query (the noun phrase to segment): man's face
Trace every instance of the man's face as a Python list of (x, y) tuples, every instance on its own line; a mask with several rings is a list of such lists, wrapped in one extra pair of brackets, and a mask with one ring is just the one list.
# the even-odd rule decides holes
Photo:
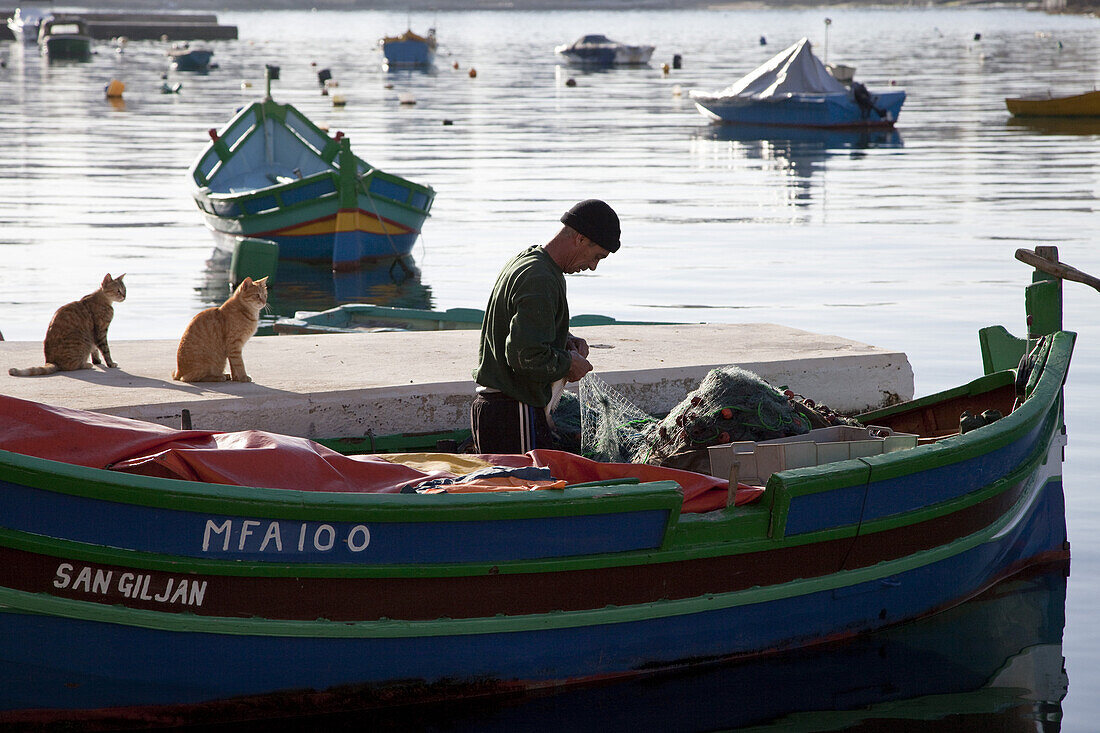
[(588, 270), (595, 271), (600, 261), (607, 257), (611, 253), (583, 235), (577, 234), (573, 255), (567, 267), (562, 270), (569, 275)]

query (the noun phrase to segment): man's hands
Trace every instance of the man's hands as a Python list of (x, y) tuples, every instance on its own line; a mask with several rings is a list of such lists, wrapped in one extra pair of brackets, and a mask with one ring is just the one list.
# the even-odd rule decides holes
[(566, 348), (571, 358), (571, 362), (569, 371), (566, 376), (567, 382), (577, 382), (586, 374), (594, 369), (587, 359), (589, 352), (589, 348), (587, 343), (584, 339), (570, 335), (567, 339), (566, 344)]

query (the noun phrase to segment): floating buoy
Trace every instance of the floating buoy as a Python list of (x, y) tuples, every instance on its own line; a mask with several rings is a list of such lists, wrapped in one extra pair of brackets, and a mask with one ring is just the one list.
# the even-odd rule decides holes
[(453, 125), (453, 121), (449, 119), (444, 119), (441, 123), (445, 126), (449, 126)]
[(682, 88), (679, 84), (672, 86), (672, 92), (673, 96), (677, 97), (682, 96)]
[(414, 95), (407, 92), (403, 92), (398, 95), (399, 104), (404, 105), (416, 105), (416, 100)]
[(471, 67), (469, 70), (468, 75), (471, 78), (476, 78), (477, 74), (477, 73), (476, 69)]
[(182, 83), (177, 82), (177, 83), (170, 85), (167, 83), (163, 83), (160, 90), (162, 94), (178, 94), (182, 88)]
[(453, 69), (455, 69), (455, 70), (459, 69), (459, 64), (456, 60), (453, 64)]
[(766, 37), (762, 35), (761, 35), (759, 39), (759, 45), (763, 46), (767, 44)]
[(246, 90), (251, 88), (253, 84), (249, 81), (242, 81), (240, 86), (242, 90)]
[(565, 81), (565, 85), (568, 87), (575, 87), (577, 83), (575, 79), (574, 78), (570, 78)]
[(346, 100), (344, 96), (340, 94), (333, 94), (331, 97), (332, 105), (335, 107), (341, 107), (346, 106)]
[(680, 54), (676, 54), (673, 56), (672, 67), (675, 69), (681, 69), (682, 65), (682, 57)]
[(109, 98), (121, 98), (125, 88), (125, 84), (121, 81), (113, 78), (105, 87), (105, 95)]
[(662, 72), (667, 76), (670, 72), (670, 67), (668, 63), (666, 63), (662, 65)]
[(390, 90), (389, 89), (394, 89), (394, 85), (391, 83), (388, 83), (384, 84), (384, 89)]
[(980, 41), (981, 39), (981, 33), (975, 33), (973, 37), (974, 42), (975, 41)]
[(332, 76), (330, 69), (327, 68), (320, 70), (317, 74), (319, 85), (323, 87), (326, 83)]

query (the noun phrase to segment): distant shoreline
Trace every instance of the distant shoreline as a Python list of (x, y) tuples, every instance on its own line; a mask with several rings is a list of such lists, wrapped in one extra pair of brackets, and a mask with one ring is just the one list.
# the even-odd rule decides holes
[[(602, 10), (612, 11), (667, 10), (714, 10), (873, 7), (897, 8), (908, 7), (1001, 7), (1027, 9), (1051, 13), (1096, 14), (1100, 11), (1100, 0), (942, 0), (915, 4), (913, 0), (844, 0), (817, 2), (802, 0), (186, 0), (172, 5), (172, 12), (237, 12), (269, 10), (395, 10), (419, 12), (497, 10), (503, 11)], [(94, 8), (98, 12), (108, 10), (156, 12), (166, 10), (164, 0), (113, 0), (108, 8)], [(52, 3), (47, 1), (39, 4), (47, 8), (80, 8), (79, 3)], [(0, 10), (3, 18), (12, 13), (14, 9), (7, 11)]]

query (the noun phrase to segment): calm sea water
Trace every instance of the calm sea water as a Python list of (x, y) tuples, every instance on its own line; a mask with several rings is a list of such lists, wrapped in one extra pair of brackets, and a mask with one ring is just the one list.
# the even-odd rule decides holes
[[(275, 12), (222, 14), (221, 21), (239, 25), (241, 40), (212, 44), (219, 67), (207, 75), (167, 73), (164, 43), (134, 42), (120, 52), (104, 41), (88, 64), (51, 64), (8, 43), (0, 50), (0, 240), (0, 332), (10, 340), (40, 340), (55, 307), (94, 289), (105, 272), (126, 272), (130, 298), (116, 309), (112, 339), (177, 338), (191, 315), (226, 296), (224, 263), (210, 262), (214, 245), (190, 199), (185, 171), (212, 129), (261, 92), (263, 64), (280, 65), (275, 99), (293, 103), (317, 123), (345, 131), (359, 155), (381, 168), (435, 187), (436, 205), (415, 252), (416, 276), (397, 278), (387, 268), (337, 276), (321, 268), (282, 266), (271, 301), (277, 314), (363, 301), (424, 307), (482, 306), (500, 264), (519, 248), (549, 240), (563, 211), (579, 198), (602, 197), (614, 205), (623, 220), (623, 248), (596, 272), (570, 279), (571, 309), (631, 319), (776, 323), (849, 337), (909, 354), (920, 395), (963, 382), (981, 372), (976, 329), (998, 323), (1023, 333), (1023, 290), (1031, 271), (1012, 257), (1015, 248), (1057, 244), (1063, 261), (1100, 276), (1100, 123), (1023, 123), (1009, 118), (1003, 98), (1031, 92), (1078, 93), (1100, 84), (1100, 19), (1005, 10), (832, 8), (811, 10), (474, 12), (413, 15), (379, 12)], [(1100, 403), (1100, 292), (1068, 282), (1064, 320), (1080, 337), (1067, 389), (1066, 491), (1073, 558), (1065, 605), (1064, 652), (1070, 690), (1060, 706), (1029, 705), (984, 717), (973, 697), (941, 698), (933, 713), (894, 708), (888, 719), (977, 715), (972, 729), (1055, 730), (1095, 731), (1100, 714), (1100, 636), (1094, 609), (1100, 605), (1100, 432), (1093, 408)], [(687, 98), (690, 88), (722, 88), (805, 34), (829, 62), (848, 63), (871, 89), (897, 84), (909, 94), (894, 134), (760, 134), (707, 124)], [(658, 46), (650, 67), (589, 73), (556, 65), (552, 47), (587, 33)], [(383, 72), (374, 39), (404, 29), (410, 20), (414, 31), (437, 26), (441, 52), (432, 72)], [(713, 705), (716, 685), (728, 701), (767, 694), (734, 673), (730, 680), (705, 677), (674, 692), (685, 707)], [(579, 724), (640, 704), (653, 690), (642, 687), (568, 702)], [(339, 109), (320, 93), (316, 72), (329, 68), (348, 104)], [(464, 713), (472, 728), (511, 718), (485, 710)], [(121, 104), (105, 100), (104, 86), (114, 78), (127, 85)], [(682, 729), (721, 727), (722, 720), (687, 716)], [(848, 689), (875, 686), (856, 663)], [(751, 672), (782, 687), (783, 666)], [(543, 700), (547, 723), (565, 708)], [(674, 54), (682, 55), (683, 68), (662, 74)], [(180, 82), (179, 94), (162, 94), (161, 85)], [(685, 701), (696, 686), (709, 696)]]

